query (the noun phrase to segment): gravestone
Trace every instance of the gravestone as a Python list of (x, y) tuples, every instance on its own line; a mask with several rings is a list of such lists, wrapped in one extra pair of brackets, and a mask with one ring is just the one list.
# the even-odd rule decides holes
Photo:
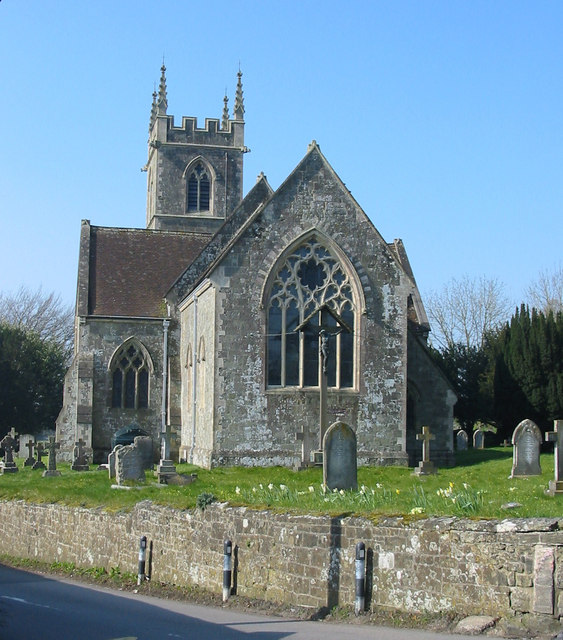
[(542, 441), (542, 435), (540, 430), (534, 422), (528, 419), (524, 419), (516, 428), (513, 434), (512, 441), (513, 447), (513, 465), (510, 477), (521, 477), (537, 475), (541, 475), (540, 458), (540, 448)]
[(9, 433), (5, 435), (3, 439), (0, 442), (0, 446), (4, 451), (4, 459), (0, 465), (2, 473), (17, 473), (19, 470), (13, 458), (14, 451), (17, 446), (17, 434), (13, 426)]
[(56, 452), (60, 447), (60, 443), (56, 442), (55, 436), (50, 436), (48, 442), (43, 444), (44, 450), (48, 452), (48, 467), (43, 473), (43, 477), (49, 477), (60, 476), (61, 472), (56, 468)]
[(554, 454), (555, 458), (554, 462), (555, 478), (553, 481), (549, 481), (549, 487), (548, 491), (551, 495), (563, 493), (563, 420), (554, 420), (554, 431), (548, 432), (544, 435), (547, 442), (554, 442)]
[(147, 439), (144, 436), (136, 437), (132, 445), (123, 446), (119, 449), (115, 448), (116, 454), (115, 471), (117, 484), (121, 485), (128, 481), (145, 481), (145, 463), (143, 455), (145, 448), (140, 440)]
[(109, 477), (111, 479), (116, 477), (116, 465), (117, 453), (124, 445), (116, 445), (113, 449), (108, 456), (108, 461), (107, 465), (108, 469)]
[(30, 434), (24, 434), (19, 436), (19, 447), (17, 455), (21, 458), (27, 458), (31, 456), (28, 446), (28, 442), (35, 442), (35, 437)]
[(134, 440), (134, 442), (139, 449), (144, 470), (149, 470), (153, 468), (154, 464), (153, 463), (154, 454), (153, 449), (153, 439), (149, 436), (137, 436)]
[(356, 436), (351, 427), (342, 422), (334, 422), (327, 430), (323, 439), (323, 483), (330, 490), (339, 489), (337, 490), (357, 489), (357, 447)]
[(476, 449), (484, 449), (485, 432), (483, 432), (483, 431), (479, 429), (474, 431), (473, 436), (473, 447)]
[(468, 446), (468, 437), (467, 433), (463, 430), (459, 430), (456, 434), (456, 447), (457, 451), (462, 451), (467, 450)]
[(36, 462), (32, 465), (32, 470), (45, 470), (46, 468), (45, 464), (42, 461), (42, 457), (47, 454), (45, 450), (43, 442), (35, 442), (35, 450), (37, 458)]
[(89, 471), (88, 459), (85, 446), (85, 443), (81, 437), (75, 444), (73, 451), (73, 462), (70, 469), (77, 471)]
[(36, 462), (36, 460), (33, 454), (33, 451), (36, 445), (35, 441), (32, 439), (33, 440), (29, 440), (26, 444), (26, 448), (28, 449), (28, 454), (25, 461), (24, 462), (24, 466), (28, 466), (33, 467), (33, 466)]
[(171, 441), (173, 437), (172, 429), (171, 425), (166, 425), (165, 430), (161, 432), (161, 458), (155, 474), (158, 478), (159, 483), (167, 484), (168, 479), (177, 475), (176, 468), (173, 462), (170, 458)]
[(427, 426), (422, 426), (422, 433), (416, 435), (416, 439), (422, 442), (422, 460), (420, 461), (418, 467), (413, 471), (417, 475), (428, 475), (435, 474), (437, 471), (430, 459), (430, 441), (435, 439), (435, 436), (430, 432), (430, 428)]

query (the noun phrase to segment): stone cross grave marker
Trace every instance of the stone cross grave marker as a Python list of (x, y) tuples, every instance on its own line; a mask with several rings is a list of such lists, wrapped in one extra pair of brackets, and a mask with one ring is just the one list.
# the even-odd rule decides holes
[(555, 458), (554, 462), (555, 472), (555, 480), (549, 482), (549, 487), (548, 491), (550, 494), (563, 493), (563, 420), (554, 420), (554, 430), (545, 434), (545, 440), (549, 442), (554, 442), (554, 454)]
[(42, 460), (42, 456), (47, 455), (46, 449), (45, 451), (44, 443), (40, 442), (35, 442), (35, 450), (37, 458), (36, 462), (32, 465), (32, 470), (45, 470), (46, 467)]
[(1, 473), (14, 473), (18, 472), (18, 468), (13, 458), (13, 452), (17, 445), (16, 437), (18, 435), (13, 427), (10, 431), (0, 442), (0, 447), (4, 449), (4, 459), (1, 464)]
[(418, 467), (413, 471), (417, 475), (426, 475), (435, 474), (437, 471), (430, 459), (430, 441), (435, 439), (435, 435), (431, 434), (429, 426), (422, 426), (422, 433), (416, 435), (416, 439), (422, 442), (422, 460), (420, 461)]
[(48, 468), (43, 472), (43, 477), (49, 477), (58, 476), (62, 474), (56, 467), (56, 452), (60, 447), (60, 443), (55, 441), (55, 436), (49, 436), (49, 441), (46, 443), (44, 443), (44, 450), (48, 452)]
[(86, 444), (81, 437), (75, 444), (73, 451), (73, 461), (71, 467), (72, 470), (79, 471), (89, 471), (88, 459), (86, 451)]
[(36, 445), (35, 441), (33, 440), (28, 440), (28, 441), (25, 446), (28, 450), (28, 455), (25, 461), (24, 462), (24, 466), (28, 466), (33, 467), (33, 466), (36, 462), (36, 460), (33, 454), (33, 451)]
[(326, 431), (323, 441), (323, 483), (330, 490), (338, 490), (357, 489), (357, 446), (356, 435), (350, 426), (343, 422), (335, 422)]
[(171, 441), (173, 436), (172, 428), (169, 423), (162, 432), (161, 430), (161, 458), (157, 469), (155, 473), (158, 477), (159, 483), (166, 484), (168, 477), (176, 476), (176, 468), (173, 462), (170, 458)]
[(458, 430), (456, 436), (456, 445), (457, 451), (462, 451), (467, 450), (468, 446), (468, 437), (467, 433), (463, 430)]
[(476, 449), (484, 449), (484, 447), (485, 433), (481, 430), (479, 429), (474, 431), (473, 436), (473, 447)]
[(513, 447), (513, 463), (511, 477), (521, 477), (537, 475), (541, 475), (540, 456), (540, 448), (542, 441), (542, 435), (540, 430), (534, 422), (528, 419), (524, 419), (516, 428), (513, 433), (512, 441)]

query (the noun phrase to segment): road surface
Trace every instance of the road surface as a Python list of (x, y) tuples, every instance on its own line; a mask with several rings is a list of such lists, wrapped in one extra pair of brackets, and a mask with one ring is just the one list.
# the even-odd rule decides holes
[(0, 565), (0, 640), (166, 640), (170, 639), (203, 640), (380, 640), (440, 640), (470, 638), (470, 636), (452, 635), (362, 625), (304, 621), (250, 614), (214, 607), (207, 607), (80, 584), (56, 577), (48, 577), (10, 568)]

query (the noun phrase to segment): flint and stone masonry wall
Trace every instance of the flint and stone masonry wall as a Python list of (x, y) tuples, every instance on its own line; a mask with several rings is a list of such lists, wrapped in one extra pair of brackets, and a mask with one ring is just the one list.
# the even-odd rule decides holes
[(218, 592), (222, 590), (222, 552), (224, 539), (230, 538), (234, 545), (237, 592), (255, 598), (319, 608), (354, 604), (354, 563), (356, 542), (364, 541), (367, 551), (367, 595), (371, 605), (415, 612), (437, 612), (449, 610), (469, 614), (507, 615), (527, 612), (556, 618), (563, 616), (563, 520), (551, 519), (520, 519), (497, 521), (474, 521), (451, 518), (431, 518), (408, 523), (399, 518), (383, 518), (376, 524), (361, 518), (299, 516), (255, 511), (218, 504), (209, 505), (205, 510), (175, 510), (145, 501), (137, 504), (132, 512), (112, 514), (99, 510), (3, 501), (0, 505), (0, 535), (4, 552), (15, 556), (46, 561), (72, 562), (82, 567), (118, 567), (136, 573), (139, 537), (146, 535), (152, 547), (152, 579), (183, 585), (194, 585)]

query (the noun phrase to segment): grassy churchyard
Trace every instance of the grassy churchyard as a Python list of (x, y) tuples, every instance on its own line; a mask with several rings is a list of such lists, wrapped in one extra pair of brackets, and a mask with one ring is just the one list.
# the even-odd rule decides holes
[(476, 518), (538, 517), (560, 517), (563, 509), (562, 495), (548, 496), (543, 492), (554, 475), (554, 455), (545, 453), (541, 457), (542, 475), (525, 478), (510, 478), (512, 463), (512, 448), (495, 447), (482, 450), (473, 449), (458, 453), (456, 467), (439, 469), (437, 475), (418, 477), (408, 467), (362, 467), (358, 469), (358, 491), (329, 492), (323, 489), (321, 467), (295, 472), (282, 467), (264, 468), (217, 468), (209, 471), (185, 464), (176, 465), (178, 472), (184, 474), (197, 473), (198, 477), (194, 483), (184, 486), (158, 485), (153, 472), (147, 472), (145, 484), (131, 484), (130, 490), (114, 489), (106, 472), (93, 470), (80, 472), (70, 470), (70, 465), (60, 463), (56, 466), (62, 473), (57, 477), (42, 477), (42, 473), (23, 466), (23, 459), (17, 460), (19, 473), (0, 475), (0, 500), (21, 500), (37, 503), (56, 503), (93, 508), (100, 507), (110, 511), (127, 510), (140, 500), (148, 500), (180, 509), (203, 508), (211, 501), (227, 502), (231, 505), (298, 513), (341, 515), (358, 515), (374, 518), (383, 515), (398, 515), (410, 518), (434, 516), (452, 516)]

